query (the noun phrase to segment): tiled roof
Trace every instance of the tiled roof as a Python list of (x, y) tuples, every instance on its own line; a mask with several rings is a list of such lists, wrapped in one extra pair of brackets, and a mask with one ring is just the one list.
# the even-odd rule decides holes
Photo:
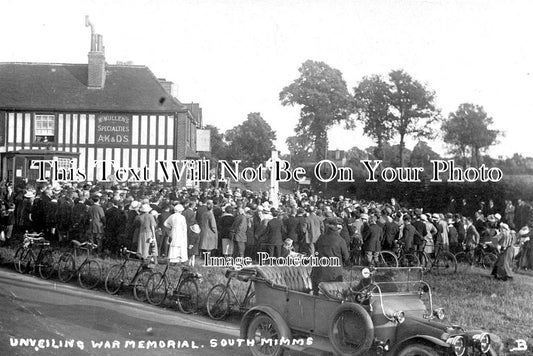
[(84, 111), (151, 113), (156, 112), (180, 112), (187, 109), (166, 92), (152, 72), (145, 66), (115, 65), (106, 65), (106, 78), (104, 88), (100, 89), (87, 88), (88, 64), (0, 63), (0, 109), (15, 110)]

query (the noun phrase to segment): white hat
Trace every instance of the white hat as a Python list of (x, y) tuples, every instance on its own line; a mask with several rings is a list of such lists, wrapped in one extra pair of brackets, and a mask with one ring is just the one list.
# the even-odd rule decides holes
[(142, 212), (146, 212), (146, 213), (151, 211), (152, 209), (152, 207), (148, 204), (143, 204), (140, 209), (139, 211)]
[(201, 232), (201, 230), (198, 224), (194, 224), (190, 226), (190, 228), (193, 233), (197, 233), (197, 234)]
[(141, 204), (137, 201), (132, 201), (129, 208), (131, 210), (135, 210), (139, 208)]
[(510, 229), (508, 225), (504, 223), (501, 223), (500, 226), (501, 229), (507, 230), (509, 231)]
[(180, 212), (180, 213), (184, 211), (184, 208), (182, 204), (178, 204), (174, 206), (174, 211), (176, 212)]
[(525, 226), (521, 228), (518, 233), (523, 236), (524, 235), (526, 235), (530, 233), (530, 230), (528, 226)]
[(498, 213), (497, 213), (495, 215), (494, 213), (494, 217), (498, 220), (501, 220), (502, 216)]

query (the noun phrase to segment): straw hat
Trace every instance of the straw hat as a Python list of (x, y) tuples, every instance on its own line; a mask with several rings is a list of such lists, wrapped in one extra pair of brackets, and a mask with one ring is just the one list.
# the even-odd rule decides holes
[(528, 226), (525, 226), (521, 228), (518, 233), (520, 234), (518, 235), (524, 236), (522, 235), (526, 235), (530, 233), (530, 230)]
[(142, 212), (146, 213), (151, 211), (152, 209), (152, 207), (148, 204), (143, 204), (140, 209), (139, 211)]
[(197, 234), (201, 232), (201, 230), (198, 224), (194, 224), (190, 226), (190, 228), (192, 232)]
[(137, 201), (132, 201), (129, 208), (131, 210), (136, 210), (142, 205)]
[(184, 208), (182, 204), (178, 204), (174, 206), (174, 210), (175, 212), (179, 212), (180, 213), (184, 211)]

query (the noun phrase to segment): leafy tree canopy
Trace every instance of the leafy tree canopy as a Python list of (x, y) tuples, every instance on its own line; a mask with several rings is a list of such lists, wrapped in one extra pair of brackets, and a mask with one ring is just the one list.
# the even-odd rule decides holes
[(400, 165), (404, 166), (404, 160), (403, 151), (405, 147), (405, 137), (409, 136), (413, 136), (417, 138), (431, 138), (435, 137), (435, 131), (431, 125), (440, 119), (439, 112), (434, 105), (435, 93), (413, 78), (407, 73), (402, 70), (395, 70), (389, 73), (389, 79), (391, 83), (391, 88), (390, 99), (392, 119), (392, 125), (394, 133), (400, 137), (399, 149)]
[(450, 114), (447, 120), (442, 123), (443, 140), (451, 146), (451, 152), (458, 154), (464, 159), (466, 158), (469, 152), (473, 164), (480, 164), (480, 153), (496, 143), (499, 136), (504, 133), (490, 128), (493, 123), (493, 119), (487, 115), (482, 106), (476, 105), (469, 103), (465, 103), (460, 105), (456, 111)]
[(327, 130), (335, 124), (343, 122), (350, 124), (350, 115), (352, 111), (352, 100), (341, 72), (322, 62), (307, 60), (299, 69), (300, 77), (280, 92), (280, 100), (283, 105), (301, 105), (300, 119), (296, 129), (297, 136), (303, 135), (309, 136), (315, 145), (315, 152), (317, 160), (324, 159), (327, 148)]
[(213, 164), (217, 160), (226, 159), (227, 155), (228, 145), (224, 140), (224, 136), (219, 130), (216, 126), (210, 125), (206, 125), (204, 129), (209, 129), (211, 132), (210, 136), (211, 150), (207, 155), (211, 160)]
[(378, 159), (383, 159), (383, 145), (391, 139), (393, 134), (392, 127), (392, 116), (390, 112), (391, 90), (391, 86), (378, 75), (373, 75), (369, 77), (364, 77), (362, 81), (354, 88), (354, 102), (356, 109), (357, 119), (363, 123), (364, 133), (376, 141), (377, 147), (374, 153)]
[(261, 117), (260, 113), (249, 113), (246, 121), (226, 132), (225, 137), (229, 143), (228, 154), (228, 159), (242, 160), (244, 165), (251, 166), (255, 166), (268, 160), (271, 156), (271, 151), (275, 149), (273, 142), (276, 138), (276, 134), (265, 120)]

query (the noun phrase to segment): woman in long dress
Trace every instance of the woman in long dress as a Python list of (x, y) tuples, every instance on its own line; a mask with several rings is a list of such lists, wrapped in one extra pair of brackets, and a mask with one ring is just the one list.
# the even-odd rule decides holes
[(177, 204), (174, 208), (175, 213), (173, 214), (164, 222), (164, 226), (170, 229), (169, 237), (170, 243), (168, 254), (169, 262), (186, 262), (188, 259), (187, 225), (185, 217), (181, 214), (184, 209), (183, 205)]
[(150, 244), (155, 241), (155, 234), (156, 222), (152, 214), (149, 213), (152, 209), (149, 204), (143, 204), (140, 210), (140, 214), (135, 219), (134, 224), (138, 224), (139, 228), (137, 252), (141, 254), (143, 258), (147, 258), (150, 254)]
[(507, 280), (513, 278), (512, 273), (512, 264), (514, 255), (513, 242), (513, 235), (512, 235), (508, 225), (504, 223), (500, 223), (500, 233), (495, 237), (498, 237), (498, 244), (500, 253), (493, 269), (492, 274), (496, 279)]

